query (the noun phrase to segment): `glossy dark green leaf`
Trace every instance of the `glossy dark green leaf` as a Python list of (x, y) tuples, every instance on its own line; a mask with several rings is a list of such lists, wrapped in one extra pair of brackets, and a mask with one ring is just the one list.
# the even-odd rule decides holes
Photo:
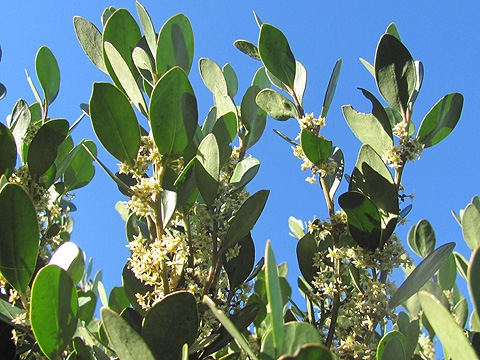
[(480, 244), (480, 210), (474, 205), (476, 204), (470, 203), (466, 208), (463, 214), (461, 224), (464, 238), (466, 243), (470, 249), (475, 250)]
[(393, 146), (393, 139), (392, 128), (388, 116), (380, 102), (371, 93), (364, 89), (360, 89), (365, 97), (371, 101), (372, 105), (372, 112), (369, 114), (361, 113), (353, 109), (352, 105), (344, 106), (342, 107), (344, 116), (351, 130), (363, 144), (369, 144), (379, 155)]
[(390, 308), (395, 308), (413, 295), (435, 274), (450, 255), (455, 247), (455, 243), (447, 243), (437, 249), (426, 257), (413, 271), (390, 299), (389, 304)]
[(154, 140), (161, 154), (165, 157), (165, 161), (181, 156), (196, 132), (198, 117), (197, 102), (191, 85), (185, 72), (180, 67), (174, 67), (165, 74), (157, 83), (152, 93), (149, 111), (149, 118)]
[(245, 138), (246, 148), (248, 149), (258, 142), (264, 131), (266, 124), (267, 113), (256, 104), (256, 97), (260, 91), (260, 87), (253, 85), (248, 88), (242, 99), (241, 106), (241, 117), (243, 125), (247, 131)]
[(77, 327), (78, 315), (78, 300), (76, 290), (71, 278), (66, 271), (55, 265), (48, 265), (38, 272), (32, 286), (30, 319), (33, 332), (36, 340), (45, 355), (51, 359), (57, 359), (71, 343), (74, 334)]
[(104, 50), (113, 71), (120, 84), (128, 97), (142, 114), (147, 115), (147, 106), (143, 97), (143, 95), (136, 79), (132, 73), (129, 66), (122, 56), (112, 44), (108, 42), (104, 42)]
[(296, 353), (292, 355), (284, 355), (278, 358), (278, 360), (334, 360), (335, 356), (328, 348), (323, 345), (315, 344), (307, 344), (300, 347)]
[(194, 40), (193, 33), (190, 22), (186, 16), (182, 14), (177, 14), (169, 19), (163, 26), (158, 37), (157, 50), (155, 58), (156, 62), (156, 71), (159, 76), (165, 73), (172, 68), (176, 66), (180, 67), (188, 74), (192, 64), (194, 53)]
[(242, 239), (250, 232), (260, 216), (265, 206), (269, 194), (269, 190), (260, 190), (248, 198), (239, 209), (231, 221), (225, 240), (224, 247), (230, 247)]
[(75, 337), (73, 340), (73, 347), (75, 351), (77, 358), (75, 359), (80, 360), (94, 360), (92, 352), (90, 347), (87, 345), (85, 343), (80, 337)]
[(92, 94), (90, 100), (90, 114), (94, 130), (98, 138), (107, 151), (119, 161), (132, 165), (136, 159), (138, 150), (140, 146), (140, 134), (139, 125), (134, 110), (127, 97), (116, 87), (109, 83), (94, 83)]
[(397, 331), (391, 331), (383, 336), (380, 341), (377, 347), (377, 359), (400, 359), (405, 360), (405, 353), (404, 349), (406, 344), (405, 336), (401, 332)]
[(437, 281), (443, 290), (449, 290), (453, 289), (454, 285), (455, 285), (457, 272), (455, 258), (453, 254), (451, 254), (439, 270), (437, 277)]
[(332, 72), (327, 89), (326, 91), (324, 100), (321, 114), (321, 118), (326, 118), (328, 112), (333, 99), (333, 98), (336, 88), (340, 74), (340, 72), (342, 64), (342, 59), (338, 59), (336, 63)]
[(410, 100), (416, 85), (416, 70), (414, 60), (406, 47), (395, 36), (388, 34), (384, 34), (381, 38), (377, 47), (375, 59), (375, 76), (378, 88), (384, 99), (394, 108), (404, 114), (406, 111)]
[(87, 324), (89, 324), (93, 317), (95, 310), (97, 301), (97, 297), (91, 289), (87, 291), (79, 291), (77, 292), (79, 308), (78, 309), (78, 316), (79, 320), (83, 321)]
[[(322, 343), (317, 329), (311, 324), (304, 322), (290, 322), (283, 325), (283, 342), (277, 347), (273, 341), (274, 339), (272, 332), (266, 334), (262, 344), (261, 352), (271, 357), (276, 358), (282, 355), (295, 355), (307, 344), (321, 345)], [(326, 359), (332, 359), (327, 352)], [(289, 357), (281, 357), (280, 359), (284, 358), (289, 359)]]
[(123, 360), (154, 360), (155, 358), (142, 337), (122, 318), (116, 313), (113, 310), (103, 307), (100, 312), (105, 329), (109, 340), (118, 357)]
[(29, 284), (34, 272), (36, 266), (39, 243), (39, 231), (36, 211), (31, 199), (21, 186), (11, 183), (4, 185), (0, 192), (0, 227), (2, 230), (0, 233), (0, 272), (5, 278), (20, 294), (24, 294)]
[(250, 42), (245, 40), (237, 40), (234, 42), (234, 46), (239, 50), (252, 58), (256, 60), (261, 60), (259, 52), (257, 46)]
[(103, 55), (106, 68), (115, 85), (121, 89), (123, 89), (112, 67), (105, 51), (104, 43), (107, 42), (112, 44), (124, 60), (132, 73), (134, 78), (138, 78), (138, 72), (133, 62), (132, 55), (134, 49), (142, 37), (140, 30), (137, 23), (131, 14), (125, 9), (118, 9), (110, 16), (105, 24), (103, 33), (102, 42)]
[[(230, 291), (234, 291), (241, 285), (242, 285), (249, 276), (255, 264), (255, 248), (250, 232), (248, 235), (237, 243), (240, 247), (239, 254), (235, 257), (231, 259), (227, 259), (227, 255), (224, 255), (223, 260), (223, 265), (228, 276), (230, 288)], [(228, 249), (225, 251), (228, 253)]]
[(149, 309), (145, 317), (142, 328), (142, 335), (152, 352), (157, 358), (168, 359), (178, 359), (182, 347), (186, 342), (189, 346), (194, 342), (197, 336), (199, 321), (195, 297), (191, 294), (184, 291), (180, 291), (168, 295)]
[(261, 59), (267, 69), (276, 77), (291, 89), (294, 90), (294, 85), (296, 70), (296, 63), (295, 58), (291, 50), (287, 39), (283, 33), (277, 28), (269, 24), (262, 24), (258, 44), (258, 48)]
[(72, 242), (65, 242), (57, 249), (49, 261), (49, 265), (55, 265), (61, 268), (67, 272), (71, 277), (74, 284), (78, 284), (82, 280), (84, 273), (84, 260), (83, 253), (79, 247)]
[(341, 195), (338, 200), (339, 204), (347, 215), (347, 222), (349, 227), (350, 233), (356, 242), (363, 248), (373, 251), (381, 245), (381, 218), (378, 210), (374, 203), (362, 193), (351, 191)]
[(0, 175), (4, 175), (8, 178), (12, 173), (15, 169), (17, 153), (16, 143), (12, 133), (3, 123), (0, 123)]
[(436, 239), (434, 231), (432, 225), (426, 220), (424, 219), (419, 221), (415, 228), (414, 237), (415, 246), (418, 250), (418, 254), (423, 258), (427, 257), (430, 253), (434, 251), (436, 243)]
[(196, 182), (201, 194), (207, 205), (211, 205), (216, 198), (219, 184), (220, 158), (219, 150), (216, 138), (214, 134), (209, 134), (203, 139), (198, 148), (195, 165), (195, 170)]
[(476, 310), (479, 311), (480, 307), (480, 251), (480, 247), (476, 247), (478, 248), (473, 251), (471, 258), (470, 263), (468, 270), (468, 277), (469, 293)]
[(302, 149), (307, 158), (315, 165), (319, 167), (326, 163), (332, 152), (333, 146), (332, 142), (322, 137), (320, 137), (308, 130), (302, 129), (300, 136), (301, 143)]
[(459, 121), (463, 106), (463, 95), (456, 93), (451, 93), (442, 98), (429, 112), (425, 117), (421, 124), (416, 138), (427, 147), (429, 147), (437, 144), (449, 135), (453, 130), (458, 122)]
[(249, 158), (245, 158), (236, 165), (233, 173), (230, 179), (230, 184), (231, 182), (235, 190), (240, 189), (247, 185), (256, 175), (260, 167), (260, 160), (250, 157)]
[[(269, 240), (268, 239), (265, 251), (265, 278), (267, 299), (268, 303), (267, 308), (267, 313), (270, 319), (272, 325), (271, 330), (271, 339), (273, 351), (269, 354), (276, 357), (283, 354), (280, 349), (284, 346), (284, 339), (288, 339), (284, 333), (283, 304), (279, 277), (275, 257)], [(262, 346), (265, 346), (265, 339)], [(263, 349), (262, 352), (266, 352)]]
[(120, 315), (132, 328), (136, 330), (138, 334), (141, 334), (142, 328), (142, 324), (144, 317), (141, 315), (135, 310), (133, 308), (127, 307), (120, 314)]
[(42, 125), (33, 139), (28, 149), (28, 153), (27, 160), (29, 169), (33, 177), (39, 177), (45, 173), (54, 163), (57, 156), (57, 152), (58, 148), (65, 139), (68, 133), (69, 125), (66, 119), (54, 119), (56, 120), (51, 120)]
[(236, 74), (232, 66), (228, 63), (221, 69), (225, 78), (226, 84), (227, 82), (228, 95), (232, 97), (232, 98), (237, 94), (238, 88), (238, 79)]
[(119, 286), (121, 287), (115, 287), (111, 290), (108, 301), (108, 307), (113, 310), (117, 313), (120, 314), (124, 309), (129, 307), (130, 306), (130, 302), (126, 296), (123, 286)]
[(201, 58), (199, 61), (199, 66), (200, 74), (205, 85), (213, 94), (215, 91), (215, 87), (217, 87), (223, 95), (229, 95), (226, 80), (221, 68), (217, 63), (210, 59), (206, 58)]
[(145, 315), (146, 312), (137, 301), (136, 294), (144, 295), (148, 292), (154, 292), (154, 287), (146, 284), (139, 279), (136, 278), (134, 273), (129, 268), (127, 263), (124, 268), (122, 274), (122, 281), (124, 289), (125, 294), (135, 310), (139, 312), (141, 315)]
[(147, 11), (143, 5), (136, 1), (136, 7), (140, 22), (144, 35), (149, 48), (152, 54), (156, 54), (157, 40), (157, 36), (151, 19)]
[(96, 67), (106, 74), (108, 74), (104, 61), (103, 56), (102, 34), (94, 24), (87, 20), (79, 16), (74, 16), (74, 27), (77, 38), (84, 51), (88, 57)]
[(465, 336), (463, 331), (454, 320), (450, 312), (432, 295), (423, 291), (419, 293), (419, 297), (423, 310), (427, 317), (429, 322), (442, 343), (444, 348), (453, 359), (471, 360), (478, 359), (475, 351), (468, 340)]
[(355, 167), (350, 182), (349, 191), (357, 191), (368, 197), (375, 205), (378, 209), (382, 219), (382, 243), (384, 243), (390, 236), (395, 228), (399, 213), (399, 208), (398, 197), (395, 183), (390, 171), (380, 157), (371, 146), (364, 144), (360, 150)]
[(271, 83), (267, 75), (267, 71), (265, 67), (266, 66), (263, 66), (259, 68), (255, 74), (251, 85), (259, 87), (260, 89), (269, 88), (271, 87)]
[(314, 234), (308, 233), (302, 236), (297, 244), (296, 250), (298, 263), (301, 272), (306, 281), (310, 283), (317, 274), (318, 268), (314, 266), (314, 257), (318, 250), (318, 246)]
[[(335, 161), (337, 165), (333, 174), (332, 175), (328, 174), (325, 177), (325, 181), (330, 198), (333, 199), (336, 192), (343, 178), (344, 170), (344, 157), (343, 153), (340, 148), (334, 146), (330, 157), (333, 161)], [(326, 162), (329, 163), (330, 161)]]
[(53, 54), (48, 47), (42, 46), (38, 51), (36, 57), (35, 64), (37, 77), (44, 92), (44, 96), (46, 104), (47, 105), (51, 104), (57, 96), (59, 90), (60, 82), (60, 74), (57, 62)]

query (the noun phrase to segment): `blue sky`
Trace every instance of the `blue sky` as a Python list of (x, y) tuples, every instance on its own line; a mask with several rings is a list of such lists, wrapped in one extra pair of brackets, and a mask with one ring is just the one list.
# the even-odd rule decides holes
[[(462, 2), (402, 1), (344, 1), (338, 2), (300, 1), (295, 4), (290, 1), (202, 1), (162, 2), (143, 0), (143, 4), (149, 12), (157, 31), (168, 18), (178, 13), (185, 13), (191, 21), (195, 37), (195, 65), (201, 57), (209, 57), (222, 66), (228, 61), (237, 72), (239, 79), (239, 94), (236, 99), (238, 104), (260, 63), (239, 52), (233, 45), (234, 40), (243, 39), (256, 43), (259, 33), (252, 11), (256, 11), (262, 20), (281, 29), (287, 37), (297, 60), (304, 64), (308, 72), (308, 83), (304, 103), (306, 112), (320, 114), (325, 90), (333, 67), (338, 58), (343, 58), (343, 65), (338, 86), (323, 134), (344, 151), (346, 172), (351, 173), (361, 144), (350, 131), (342, 115), (341, 106), (351, 104), (359, 111), (370, 112), (370, 104), (356, 88), (360, 86), (378, 95), (374, 80), (357, 58), (361, 57), (373, 63), (377, 42), (391, 21), (396, 23), (403, 41), (416, 60), (421, 60), (425, 67), (425, 80), (414, 110), (413, 120), (418, 127), (424, 116), (439, 99), (451, 92), (461, 92), (465, 97), (464, 110), (458, 126), (448, 138), (438, 145), (426, 150), (419, 161), (407, 164), (403, 179), (407, 193), (416, 192), (408, 224), (396, 230), (406, 247), (406, 235), (410, 226), (425, 218), (431, 222), (437, 235), (437, 246), (452, 241), (458, 242), (456, 250), (469, 257), (471, 253), (464, 244), (460, 228), (450, 213), (465, 207), (480, 190), (478, 185), (479, 165), (477, 147), (480, 128), (476, 106), (479, 95), (480, 73), (477, 68), (479, 61), (478, 21), (479, 3), (471, 1)], [(79, 104), (89, 100), (93, 81), (107, 81), (106, 76), (89, 61), (77, 41), (73, 27), (73, 16), (81, 15), (101, 27), (100, 16), (106, 6), (125, 7), (137, 18), (134, 0), (90, 1), (0, 2), (0, 43), (3, 55), (0, 65), (0, 80), (7, 88), (7, 96), (0, 103), (0, 118), (4, 121), (19, 97), (34, 103), (34, 98), (27, 83), (24, 70), (33, 75), (35, 54), (42, 45), (48, 46), (57, 58), (61, 73), (60, 93), (50, 109), (50, 117), (65, 118), (72, 123), (81, 114)], [(266, 208), (253, 232), (258, 259), (263, 255), (266, 240), (271, 239), (278, 263), (288, 261), (290, 270), (289, 279), (296, 295), (296, 279), (299, 275), (295, 252), (296, 240), (289, 236), (288, 217), (292, 215), (305, 221), (328, 216), (320, 187), (303, 181), (309, 174), (300, 171), (300, 161), (293, 156), (289, 145), (272, 132), (273, 127), (294, 138), (298, 132), (296, 121), (278, 122), (269, 118), (263, 138), (249, 152), (261, 161), (260, 172), (248, 188), (252, 193), (260, 189), (271, 189)], [(117, 190), (116, 186), (98, 166), (95, 178), (87, 187), (77, 191), (75, 201), (79, 211), (74, 213), (75, 227), (72, 240), (93, 259), (95, 271), (101, 268), (106, 289), (121, 285), (121, 271), (128, 257), (124, 224), (114, 207), (116, 202), (125, 199)], [(213, 103), (213, 98), (198, 74), (198, 64), (194, 66), (190, 77), (199, 105), (199, 120), (201, 124)], [(85, 118), (74, 134), (75, 143), (84, 138), (94, 140), (98, 144), (89, 119)], [(99, 146), (99, 156), (113, 171), (117, 169), (114, 159)], [(338, 194), (346, 192), (346, 184), (342, 184)]]

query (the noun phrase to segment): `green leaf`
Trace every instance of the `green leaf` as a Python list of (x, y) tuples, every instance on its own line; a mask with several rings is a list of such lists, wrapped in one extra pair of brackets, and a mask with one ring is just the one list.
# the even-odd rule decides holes
[(167, 295), (160, 301), (150, 308), (145, 317), (142, 327), (142, 335), (152, 352), (157, 358), (168, 359), (178, 359), (182, 346), (186, 343), (191, 346), (196, 339), (199, 323), (196, 300), (192, 294), (185, 291), (181, 291)]
[(470, 203), (466, 208), (463, 214), (461, 224), (464, 238), (466, 243), (470, 249), (475, 250), (480, 244), (480, 210), (474, 205), (476, 204)]
[(146, 315), (146, 312), (137, 301), (136, 294), (144, 295), (148, 292), (153, 293), (154, 287), (150, 285), (147, 285), (139, 279), (138, 280), (132, 270), (128, 268), (128, 262), (124, 268), (122, 274), (122, 280), (125, 294), (132, 305), (134, 309), (142, 315)]
[(278, 360), (333, 360), (336, 358), (333, 354), (328, 348), (323, 345), (313, 344), (307, 344), (300, 347), (296, 353), (292, 355), (285, 355), (281, 356)]
[(78, 316), (79, 320), (83, 321), (87, 324), (89, 324), (93, 317), (96, 307), (97, 297), (91, 289), (87, 291), (79, 291), (77, 292), (79, 308), (78, 309)]
[(333, 99), (333, 98), (336, 88), (340, 74), (341, 67), (342, 63), (342, 59), (339, 59), (336, 63), (331, 75), (325, 96), (322, 109), (321, 118), (326, 118), (328, 112)]
[(285, 337), (284, 330), (283, 308), (282, 297), (279, 278), (274, 254), (269, 239), (267, 242), (265, 253), (265, 275), (266, 289), (268, 302), (267, 309), (267, 313), (270, 319), (272, 326), (271, 332), (273, 340), (273, 346), (274, 352), (270, 355), (277, 357), (284, 354), (281, 351), (284, 344), (284, 339), (289, 339), (289, 337)]
[(171, 159), (177, 158), (182, 155), (195, 133), (197, 126), (198, 116), (197, 103), (193, 89), (189, 81), (186, 73), (179, 67), (174, 67), (165, 74), (157, 83), (152, 93), (149, 111), (149, 119), (155, 143), (165, 162)]
[(453, 252), (453, 253), (455, 260), (457, 269), (461, 276), (466, 280), (467, 280), (469, 263), (465, 258), (464, 256), (457, 252)]
[[(333, 161), (335, 161), (337, 165), (333, 174), (332, 175), (328, 174), (325, 177), (325, 183), (331, 199), (333, 199), (336, 192), (342, 180), (344, 172), (344, 157), (343, 153), (340, 148), (334, 146), (330, 157)], [(331, 162), (328, 160), (327, 164)]]
[(364, 89), (360, 89), (365, 97), (371, 101), (372, 105), (372, 112), (369, 114), (361, 113), (357, 111), (350, 105), (342, 107), (344, 116), (351, 130), (363, 144), (369, 144), (379, 155), (390, 149), (393, 145), (392, 125), (390, 123), (389, 118), (385, 110), (379, 101), (371, 93)]
[(422, 291), (419, 294), (420, 302), (430, 324), (439, 338), (444, 348), (452, 358), (454, 360), (477, 360), (478, 358), (475, 351), (468, 340), (465, 336), (463, 331), (457, 324), (448, 310), (432, 295), (426, 292)]
[(453, 254), (450, 255), (440, 269), (437, 276), (437, 280), (442, 289), (446, 291), (453, 289), (456, 281), (457, 270), (456, 267), (455, 258)]
[(20, 99), (15, 105), (11, 115), (11, 121), (9, 127), (15, 139), (17, 151), (20, 155), (21, 159), (24, 164), (26, 163), (26, 152), (24, 152), (24, 139), (26, 135), (26, 132), (32, 120), (31, 112), (27, 104), (24, 100)]
[(257, 46), (250, 42), (245, 40), (237, 40), (234, 42), (234, 46), (239, 50), (252, 58), (256, 60), (261, 60), (259, 52)]
[(0, 192), (0, 227), (2, 230), (0, 233), (0, 272), (10, 284), (22, 295), (24, 295), (32, 277), (36, 266), (39, 243), (39, 231), (36, 211), (33, 203), (29, 196), (20, 185), (10, 183), (3, 186)]
[[(77, 145), (69, 154), (65, 159), (60, 166), (64, 167), (62, 171), (63, 173), (63, 182), (64, 182), (66, 191), (71, 191), (82, 187), (88, 184), (92, 180), (95, 173), (95, 168), (92, 162), (93, 160), (89, 153), (85, 150), (84, 146), (87, 147), (92, 154), (96, 155), (97, 151), (95, 143), (91, 140), (87, 140)], [(57, 168), (57, 177), (62, 173), (58, 171), (58, 165)]]
[(118, 357), (123, 360), (154, 360), (155, 358), (142, 337), (122, 318), (112, 310), (104, 307), (100, 311), (102, 319), (108, 338), (114, 349)]
[(88, 57), (96, 67), (106, 74), (108, 74), (104, 61), (103, 56), (103, 51), (102, 34), (94, 24), (87, 20), (79, 16), (74, 16), (74, 27), (77, 38), (84, 51)]
[(132, 73), (127, 63), (122, 56), (112, 44), (108, 42), (104, 42), (104, 50), (110, 64), (114, 73), (125, 92), (128, 97), (142, 114), (147, 115), (147, 106), (144, 99), (136, 79)]
[(408, 50), (395, 36), (388, 34), (384, 34), (381, 38), (377, 47), (375, 59), (375, 76), (378, 88), (384, 99), (394, 108), (404, 114), (405, 114), (410, 100), (416, 85), (416, 70), (414, 61)]
[(299, 104), (302, 105), (303, 103), (303, 99), (306, 88), (307, 78), (307, 71), (303, 64), (302, 64), (298, 61), (296, 61), (296, 70), (294, 86), (294, 92)]
[(12, 133), (3, 123), (0, 123), (0, 176), (4, 175), (8, 178), (12, 173), (15, 169), (17, 153), (16, 143)]
[(405, 351), (406, 341), (405, 337), (401, 332), (397, 331), (391, 331), (383, 336), (379, 343), (377, 347), (377, 357), (379, 360), (383, 359), (402, 360), (406, 360)]
[(477, 247), (473, 252), (471, 257), (470, 264), (468, 271), (468, 277), (469, 293), (476, 310), (479, 311), (480, 307), (480, 251), (480, 247)]
[(36, 57), (35, 64), (37, 77), (44, 92), (44, 96), (46, 105), (50, 104), (54, 101), (57, 96), (59, 90), (60, 80), (60, 74), (57, 62), (53, 54), (48, 47), (42, 46), (38, 51)]
[(214, 302), (206, 295), (203, 298), (202, 302), (208, 306), (214, 315), (232, 336), (240, 347), (243, 350), (247, 353), (252, 360), (259, 360), (255, 354), (252, 350), (243, 336), (238, 330), (232, 322), (221, 310), (217, 309)]
[(290, 235), (300, 240), (305, 234), (304, 226), (302, 221), (293, 217), (294, 216), (290, 216), (288, 220), (289, 226), (290, 231), (292, 232)]
[(215, 93), (215, 88), (219, 88), (218, 89), (222, 95), (229, 95), (228, 92), (227, 83), (224, 74), (222, 70), (218, 64), (212, 60), (207, 58), (201, 58), (199, 61), (199, 68), (200, 74), (205, 85), (212, 93)]
[(422, 121), (417, 136), (418, 141), (424, 144), (426, 148), (437, 144), (445, 138), (452, 132), (460, 118), (463, 106), (463, 95), (456, 93), (451, 93), (442, 98), (429, 112)]
[(210, 206), (216, 198), (219, 184), (220, 162), (220, 157), (219, 150), (216, 138), (214, 134), (209, 134), (203, 139), (198, 148), (195, 164), (195, 172), (196, 182), (202, 196), (206, 204)]
[(95, 82), (93, 85), (93, 89), (90, 101), (90, 115), (95, 133), (100, 141), (107, 151), (117, 159), (123, 163), (133, 165), (140, 147), (140, 133), (138, 121), (136, 117), (135, 112), (127, 97), (112, 84)]
[(224, 254), (223, 265), (228, 276), (230, 288), (230, 292), (234, 291), (241, 285), (242, 285), (249, 276), (255, 265), (255, 247), (250, 233), (237, 243), (240, 247), (239, 254), (235, 257), (229, 260), (228, 261)]
[(455, 243), (448, 243), (440, 247), (430, 254), (417, 266), (391, 298), (389, 302), (389, 307), (394, 308), (401, 304), (413, 295), (435, 274), (450, 255), (455, 247)]
[(226, 248), (234, 246), (239, 241), (242, 239), (250, 232), (257, 221), (265, 206), (269, 194), (269, 190), (260, 190), (246, 200), (237, 212), (231, 221), (228, 231), (225, 238), (225, 242), (222, 246)]
[(155, 54), (156, 66), (156, 71), (159, 76), (165, 73), (172, 68), (177, 66), (181, 68), (188, 74), (191, 68), (194, 54), (194, 40), (193, 33), (190, 22), (186, 16), (182, 14), (177, 14), (169, 19), (163, 26), (161, 30), (158, 38), (156, 56)]
[(292, 90), (294, 89), (294, 85), (296, 72), (296, 63), (295, 58), (291, 50), (287, 39), (281, 31), (275, 27), (269, 24), (261, 24), (260, 33), (258, 44), (259, 53), (262, 61), (269, 72), (270, 72)]
[(103, 55), (106, 68), (115, 85), (119, 88), (123, 90), (122, 86), (113, 69), (105, 50), (104, 44), (107, 42), (112, 44), (124, 60), (133, 75), (134, 79), (138, 77), (138, 72), (133, 62), (132, 55), (134, 49), (142, 37), (140, 30), (137, 23), (130, 13), (125, 9), (118, 9), (110, 16), (105, 24), (103, 33), (102, 42)]
[(315, 234), (307, 233), (302, 236), (297, 244), (296, 250), (298, 263), (301, 272), (303, 276), (308, 283), (312, 282), (318, 271), (318, 267), (315, 266), (314, 255), (319, 251), (317, 243), (315, 239)]
[(248, 149), (258, 142), (264, 131), (266, 124), (267, 113), (256, 104), (256, 97), (260, 91), (260, 87), (253, 85), (248, 88), (242, 99), (241, 106), (241, 119), (243, 125), (247, 131), (245, 138), (246, 148)]
[(452, 312), (456, 317), (459, 321), (459, 324), (461, 328), (465, 328), (468, 318), (469, 313), (468, 308), (468, 303), (466, 299), (462, 298), (455, 306)]
[(332, 152), (333, 146), (332, 142), (321, 137), (310, 131), (305, 129), (302, 129), (300, 134), (301, 146), (304, 153), (307, 158), (316, 166), (320, 168), (324, 164), (326, 163)]
[(373, 252), (381, 245), (382, 232), (381, 225), (381, 218), (378, 210), (374, 203), (362, 193), (351, 191), (341, 195), (338, 200), (339, 204), (347, 215), (347, 222), (349, 227), (350, 233), (359, 246)]
[(130, 302), (126, 296), (123, 286), (119, 286), (121, 287), (116, 287), (112, 288), (108, 301), (108, 307), (113, 310), (118, 314), (122, 313), (122, 311), (130, 306)]
[(355, 167), (350, 182), (349, 191), (357, 191), (368, 197), (375, 205), (378, 209), (382, 219), (382, 243), (388, 240), (395, 228), (399, 214), (399, 209), (398, 196), (394, 180), (389, 170), (380, 157), (371, 146), (364, 144), (360, 150)]
[(259, 87), (260, 89), (269, 88), (271, 87), (271, 83), (268, 76), (267, 75), (267, 71), (265, 67), (266, 66), (262, 66), (256, 72), (251, 85)]
[(359, 59), (365, 67), (370, 73), (374, 78), (375, 76), (375, 70), (374, 66), (369, 63), (369, 62), (362, 58), (359, 58)]
[(4, 98), (6, 95), (7, 91), (5, 85), (4, 86), (1, 82), (0, 84), (0, 100)]
[(143, 5), (136, 1), (136, 7), (140, 22), (147, 43), (150, 50), (152, 54), (156, 54), (157, 40), (157, 36), (151, 19), (147, 11)]
[(254, 178), (258, 171), (260, 167), (260, 160), (250, 157), (249, 158), (245, 158), (236, 165), (233, 173), (230, 179), (230, 183), (232, 183), (234, 190), (242, 189), (245, 186)]
[(32, 285), (31, 298), (31, 307), (30, 318), (32, 329), (38, 344), (45, 355), (51, 359), (57, 359), (72, 341), (73, 336), (77, 327), (78, 315), (78, 302), (76, 290), (71, 278), (66, 271), (55, 265), (49, 265), (42, 268), (38, 273)]
[(415, 228), (414, 237), (415, 246), (418, 250), (418, 254), (423, 258), (426, 258), (430, 253), (434, 251), (436, 243), (436, 239), (434, 231), (432, 225), (426, 220), (424, 219), (419, 221)]
[[(274, 335), (271, 331), (266, 334), (262, 344), (261, 351), (264, 354), (273, 358), (285, 359), (289, 359), (288, 355), (293, 355), (299, 353), (304, 346), (308, 344), (321, 345), (322, 343), (317, 329), (311, 324), (304, 322), (290, 322), (283, 325), (282, 333), (283, 337), (283, 342), (277, 347), (273, 341), (275, 340)], [(317, 359), (332, 359), (332, 356), (326, 351), (324, 351), (321, 358), (314, 358)], [(286, 357), (278, 357), (282, 355), (287, 355)]]
[(68, 133), (69, 127), (67, 120), (63, 119), (53, 119), (43, 124), (34, 137), (28, 149), (27, 161), (30, 172), (33, 176), (38, 178), (46, 172), (54, 163), (57, 156), (57, 151), (59, 147), (65, 139)]
[(386, 31), (386, 33), (394, 36), (400, 41), (401, 41), (401, 37), (400, 36), (397, 28), (395, 24), (396, 23), (391, 23), (388, 27)]
[(83, 253), (78, 247), (78, 246), (71, 242), (65, 242), (57, 249), (52, 257), (49, 262), (49, 265), (55, 265), (61, 268), (67, 272), (71, 277), (74, 284), (78, 284), (82, 280), (84, 273), (84, 258)]
[(238, 79), (236, 74), (232, 66), (228, 63), (227, 62), (222, 69), (223, 74), (225, 78), (227, 84), (228, 94), (230, 96), (233, 98), (237, 93), (238, 89)]

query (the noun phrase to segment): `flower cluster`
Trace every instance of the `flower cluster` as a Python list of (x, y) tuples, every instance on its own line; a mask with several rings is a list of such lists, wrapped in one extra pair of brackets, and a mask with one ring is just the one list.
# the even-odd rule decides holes
[(326, 163), (318, 165), (313, 164), (306, 156), (303, 151), (301, 145), (293, 146), (292, 147), (293, 152), (296, 157), (303, 161), (301, 166), (302, 172), (310, 168), (312, 175), (304, 180), (312, 184), (317, 184), (316, 176), (323, 177), (329, 175), (333, 175), (337, 167), (337, 163), (333, 159), (329, 159)]
[(393, 129), (393, 134), (399, 138), (399, 144), (393, 146), (382, 154), (382, 160), (391, 167), (395, 169), (402, 167), (408, 161), (414, 161), (420, 158), (424, 148), (424, 144), (420, 143), (418, 139), (409, 137), (408, 126), (406, 122), (403, 121), (396, 124)]
[(318, 133), (318, 131), (322, 129), (321, 128), (325, 126), (325, 119), (323, 118), (315, 118), (312, 112), (311, 114), (307, 114), (298, 120), (301, 129), (303, 129), (314, 132)]

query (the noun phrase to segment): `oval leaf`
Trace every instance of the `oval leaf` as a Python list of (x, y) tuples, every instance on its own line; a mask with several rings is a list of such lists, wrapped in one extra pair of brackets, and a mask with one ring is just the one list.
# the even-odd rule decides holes
[(471, 298), (476, 310), (480, 309), (480, 250), (479, 246), (473, 253), (470, 261), (470, 265), (468, 269), (468, 279), (469, 291)]
[(479, 227), (480, 219), (480, 210), (474, 205), (476, 204), (470, 203), (466, 208), (463, 214), (461, 224), (464, 238), (466, 243), (470, 249), (475, 250), (480, 244), (480, 225)]
[(273, 118), (280, 121), (284, 121), (289, 119), (293, 117), (297, 119), (299, 118), (298, 110), (293, 102), (281, 94), (274, 90), (270, 89), (265, 89), (260, 91), (256, 97), (256, 102), (258, 106), (266, 112)]
[(215, 62), (207, 58), (201, 58), (199, 61), (199, 66), (200, 74), (205, 85), (213, 94), (214, 94), (216, 86), (223, 95), (227, 95), (228, 93), (227, 85), (225, 77), (219, 65)]
[(24, 294), (29, 284), (34, 272), (36, 266), (39, 243), (39, 232), (36, 211), (33, 203), (28, 194), (24, 191), (22, 187), (16, 184), (6, 184), (0, 192), (0, 217), (1, 221), (0, 244), (0, 272), (5, 278), (20, 294)]
[(55, 265), (59, 267), (68, 272), (71, 277), (74, 284), (78, 284), (82, 280), (84, 273), (84, 258), (83, 253), (78, 247), (78, 246), (71, 242), (66, 242), (61, 245), (55, 252), (49, 262), (49, 265)]
[(209, 134), (203, 139), (198, 148), (195, 164), (195, 170), (196, 182), (200, 192), (206, 204), (210, 206), (216, 198), (219, 184), (220, 160), (219, 148), (214, 134)]
[(73, 282), (69, 274), (59, 267), (54, 265), (48, 265), (38, 272), (32, 287), (30, 320), (35, 339), (45, 355), (51, 359), (57, 359), (71, 342), (77, 327), (78, 315), (78, 304), (77, 293)]
[(102, 35), (95, 25), (89, 21), (79, 16), (74, 16), (74, 27), (76, 35), (84, 51), (88, 57), (96, 67), (106, 74), (109, 74), (105, 66), (102, 49)]
[(60, 82), (60, 74), (57, 62), (53, 54), (48, 47), (42, 46), (38, 51), (36, 57), (35, 64), (37, 77), (44, 92), (44, 96), (46, 105), (50, 104), (54, 101), (57, 96), (59, 90)]
[(3, 123), (0, 123), (0, 176), (4, 175), (8, 178), (12, 173), (15, 169), (17, 153), (16, 143), (12, 133)]
[(306, 157), (315, 165), (319, 167), (326, 163), (331, 153), (332, 153), (333, 143), (330, 141), (318, 136), (312, 132), (303, 128), (300, 135), (302, 149)]
[(426, 220), (424, 219), (419, 221), (415, 228), (414, 237), (415, 246), (418, 250), (419, 255), (424, 258), (428, 256), (435, 249), (436, 241), (435, 233), (431, 224)]

